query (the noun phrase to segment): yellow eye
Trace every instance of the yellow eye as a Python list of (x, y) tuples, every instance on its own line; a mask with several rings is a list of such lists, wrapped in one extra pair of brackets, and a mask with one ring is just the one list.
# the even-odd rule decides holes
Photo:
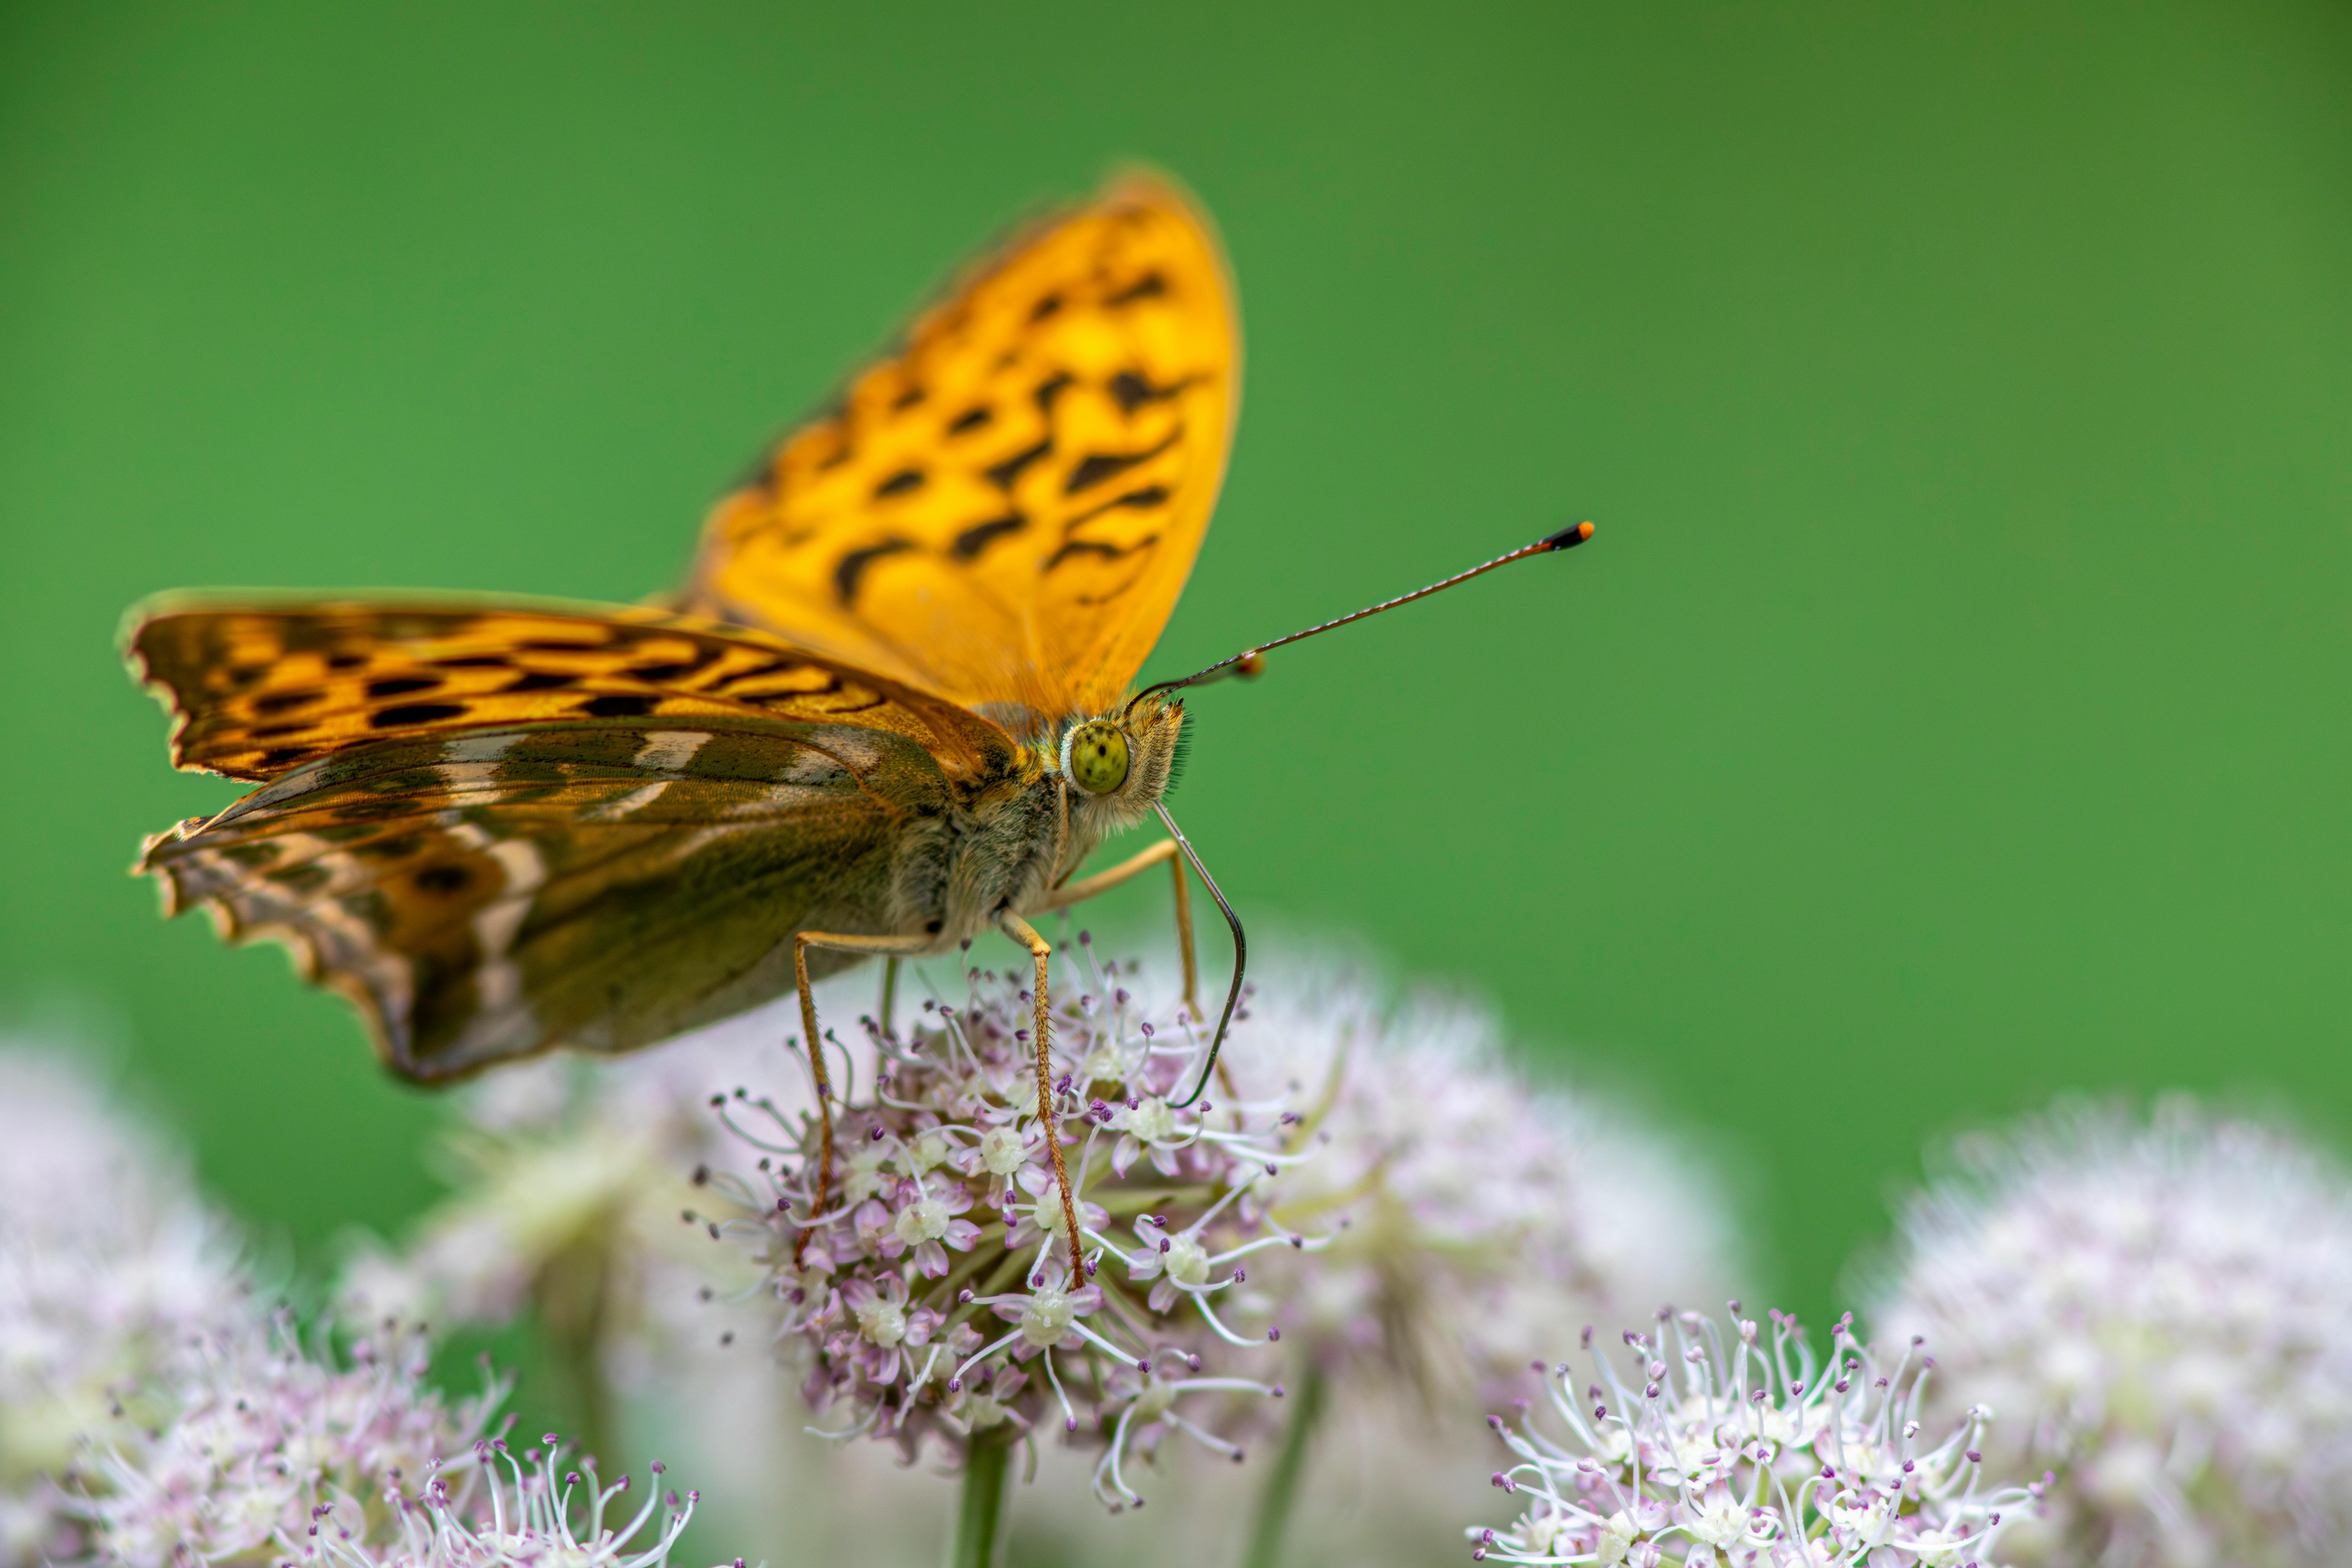
[(1076, 784), (1089, 795), (1101, 795), (1116, 790), (1127, 780), (1130, 766), (1129, 744), (1124, 734), (1116, 725), (1100, 721), (1080, 725), (1071, 735), (1067, 757), (1068, 773)]

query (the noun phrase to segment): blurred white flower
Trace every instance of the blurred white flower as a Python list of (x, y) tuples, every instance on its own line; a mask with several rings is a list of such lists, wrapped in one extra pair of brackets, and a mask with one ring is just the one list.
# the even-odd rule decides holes
[(462, 1325), (496, 1326), (531, 1310), (579, 1398), (583, 1450), (611, 1458), (615, 1435), (608, 1392), (649, 1389), (697, 1343), (732, 1336), (736, 1325), (712, 1298), (748, 1288), (757, 1275), (745, 1264), (730, 1275), (700, 1232), (681, 1230), (679, 1214), (697, 1201), (702, 1164), (732, 1142), (709, 1107), (710, 1096), (761, 1072), (782, 1072), (781, 1046), (736, 1037), (686, 1042), (608, 1063), (554, 1058), (490, 1075), (462, 1100), (464, 1121), (444, 1137), (437, 1155), (451, 1194), (417, 1221), (401, 1247), (365, 1242), (348, 1259), (337, 1294), (341, 1313), (354, 1322), (391, 1317), (444, 1331)]
[(1493, 1017), (1464, 1002), (1422, 995), (1399, 1009), (1364, 971), (1331, 966), (1285, 970), (1253, 997), (1224, 1069), (1243, 1103), (1277, 1109), (1293, 1146), (1317, 1157), (1285, 1169), (1267, 1184), (1274, 1215), (1292, 1226), (1344, 1226), (1324, 1253), (1269, 1259), (1264, 1279), (1298, 1286), (1303, 1348), (1332, 1366), (1366, 1355), (1409, 1380), (1435, 1410), (1497, 1393), (1560, 1323), (1642, 1319), (1662, 1302), (1718, 1295), (1739, 1268), (1733, 1223), (1700, 1162), (1603, 1097), (1537, 1089), (1507, 1060)]
[(110, 1102), (104, 1087), (86, 1068), (60, 1051), (0, 1045), (0, 1564), (73, 1556), (79, 1548), (79, 1527), (58, 1485), (88, 1433), (154, 1416), (160, 1379), (184, 1361), (190, 1339), (251, 1329), (259, 1317), (236, 1266), (235, 1238), (194, 1197), (193, 1175), (180, 1152), (142, 1121)]
[(1927, 1335), (1942, 1363), (1936, 1408), (1990, 1402), (2004, 1415), (1994, 1458), (2014, 1475), (2055, 1470), (2046, 1527), (2014, 1538), (2015, 1552), (2118, 1567), (2301, 1563), (2352, 1538), (2352, 1187), (2342, 1170), (2278, 1128), (2224, 1116), (2177, 1099), (2143, 1121), (2118, 1110), (2073, 1106), (1959, 1145), (1954, 1173), (1914, 1200), (1905, 1219), (1899, 1272), (1873, 1321), (1895, 1333)]
[(1563, 1362), (1546, 1386), (1549, 1410), (1514, 1425), (1489, 1417), (1517, 1462), (1492, 1476), (1496, 1487), (1528, 1499), (1522, 1516), (1507, 1528), (1470, 1527), (1474, 1558), (1516, 1563), (1684, 1564), (1794, 1568), (1868, 1564), (1870, 1568), (1952, 1568), (1991, 1560), (1999, 1537), (2033, 1506), (2027, 1489), (1988, 1486), (1979, 1451), (1991, 1412), (1976, 1407), (1948, 1425), (1923, 1416), (1922, 1403), (1934, 1379), (1916, 1345), (1884, 1365), (1838, 1324), (1830, 1365), (1821, 1366), (1792, 1318), (1773, 1311), (1769, 1335), (1734, 1302), (1724, 1324), (1696, 1312), (1659, 1313), (1654, 1331), (1625, 1331), (1616, 1359), (1591, 1346), (1591, 1382)]
[(205, 1335), (163, 1392), (168, 1415), (152, 1428), (121, 1425), (92, 1437), (79, 1468), (88, 1493), (81, 1504), (100, 1559), (133, 1564), (299, 1554), (315, 1538), (365, 1539), (384, 1527), (403, 1486), (420, 1486), (445, 1463), (464, 1458), (504, 1391), (495, 1387), (453, 1406), (425, 1383), (424, 1341), (412, 1331), (354, 1344), (347, 1369), (307, 1353), (283, 1319), (261, 1326)]

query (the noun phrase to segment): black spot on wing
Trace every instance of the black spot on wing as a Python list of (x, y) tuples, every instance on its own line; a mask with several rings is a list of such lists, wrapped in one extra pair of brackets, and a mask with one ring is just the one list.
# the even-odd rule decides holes
[(1031, 322), (1043, 321), (1060, 310), (1064, 302), (1059, 292), (1046, 294), (1038, 300), (1033, 308), (1030, 316)]
[(879, 543), (846, 552), (835, 567), (835, 582), (839, 601), (845, 607), (854, 604), (863, 574), (877, 561), (887, 556), (915, 549), (913, 542), (904, 539), (889, 539)]
[(441, 685), (444, 678), (436, 676), (387, 678), (371, 682), (365, 689), (369, 698), (382, 698), (433, 689)]
[(1034, 386), (1032, 395), (1037, 408), (1043, 413), (1050, 414), (1055, 401), (1064, 390), (1074, 384), (1075, 377), (1067, 372), (1059, 372)]
[(908, 468), (897, 471), (877, 484), (873, 493), (878, 499), (908, 493), (921, 487), (925, 481), (925, 475), (920, 468)]
[(960, 562), (969, 563), (978, 558), (989, 545), (997, 540), (1019, 531), (1027, 526), (1028, 519), (1020, 513), (1013, 513), (978, 524), (961, 532), (950, 546), (950, 554)]
[(405, 859), (418, 853), (425, 842), (421, 835), (410, 833), (355, 843), (351, 846), (351, 853), (364, 858), (384, 860)]
[(501, 694), (509, 694), (566, 689), (576, 684), (578, 677), (551, 672), (535, 671), (525, 673), (501, 689)]
[(949, 424), (947, 430), (950, 435), (961, 435), (985, 426), (992, 421), (992, 411), (985, 405), (971, 407)]
[(1050, 453), (1052, 447), (1052, 438), (1049, 435), (1032, 447), (1015, 454), (986, 470), (986, 477), (1000, 489), (1009, 492), (1024, 470)]
[(1172, 398), (1190, 383), (1190, 377), (1165, 387), (1156, 386), (1139, 372), (1126, 370), (1115, 374), (1108, 384), (1108, 390), (1123, 412), (1130, 415), (1146, 404)]
[(412, 882), (419, 891), (437, 895), (449, 895), (462, 890), (472, 881), (472, 872), (466, 865), (456, 863), (445, 863), (421, 868), (413, 875)]
[(625, 718), (642, 717), (653, 711), (658, 700), (650, 696), (632, 694), (604, 694), (592, 699), (578, 710), (584, 716), (602, 718)]
[(653, 682), (667, 682), (703, 668), (717, 661), (724, 650), (717, 643), (701, 643), (694, 646), (691, 655), (684, 660), (670, 659), (632, 668), (623, 672), (629, 676)]
[(436, 722), (462, 716), (467, 711), (466, 705), (458, 703), (418, 703), (391, 706), (371, 714), (370, 722), (372, 728), (383, 729)]
[(283, 767), (310, 754), (308, 749), (299, 747), (287, 747), (273, 749), (264, 752), (257, 762), (257, 766), (262, 769), (272, 769)]
[(366, 655), (347, 652), (332, 655), (326, 661), (328, 668), (338, 671), (345, 671), (360, 668), (369, 662)]
[(503, 668), (511, 662), (503, 655), (489, 654), (436, 659), (428, 661), (436, 668)]
[(309, 894), (319, 890), (331, 879), (333, 873), (330, 868), (314, 862), (305, 862), (263, 873), (264, 879), (298, 894)]
[(922, 386), (909, 386), (904, 390), (893, 400), (892, 408), (902, 411), (916, 406), (925, 400), (926, 391)]
[(1165, 278), (1156, 270), (1148, 273), (1132, 284), (1116, 293), (1106, 297), (1104, 304), (1116, 308), (1134, 303), (1145, 299), (1163, 297), (1169, 292)]
[(1135, 453), (1089, 453), (1073, 468), (1064, 487), (1066, 495), (1074, 495), (1164, 453), (1180, 438), (1182, 433), (1180, 427), (1152, 447)]
[(268, 694), (255, 700), (254, 708), (257, 714), (273, 715), (291, 710), (320, 700), (325, 694), (321, 690), (310, 689)]
[(1172, 493), (1167, 487), (1157, 484), (1140, 487), (1097, 504), (1070, 518), (1065, 524), (1066, 531), (1074, 530), (1108, 512), (1122, 509), (1145, 510), (1164, 504)]
[(1138, 541), (1132, 546), (1121, 547), (1099, 541), (1071, 541), (1059, 547), (1045, 562), (1043, 570), (1049, 573), (1071, 559), (1089, 556), (1111, 562), (1150, 549), (1158, 542), (1158, 535), (1153, 534)]

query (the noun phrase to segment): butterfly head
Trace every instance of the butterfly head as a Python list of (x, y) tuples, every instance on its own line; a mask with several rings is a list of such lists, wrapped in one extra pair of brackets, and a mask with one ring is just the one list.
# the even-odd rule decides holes
[(1055, 772), (1070, 784), (1073, 809), (1106, 834), (1130, 826), (1149, 813), (1171, 784), (1177, 761), (1184, 716), (1181, 700), (1154, 697), (1125, 710), (1066, 723), (1059, 734)]

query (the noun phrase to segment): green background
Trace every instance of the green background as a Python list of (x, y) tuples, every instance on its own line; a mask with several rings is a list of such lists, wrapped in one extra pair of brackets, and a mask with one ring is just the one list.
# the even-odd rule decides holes
[(424, 585), (629, 599), (670, 582), (718, 486), (884, 336), (935, 279), (1016, 215), (1142, 157), (1192, 183), (1224, 226), (1249, 322), (1249, 388), (1223, 512), (1152, 670), (1171, 674), (1592, 517), (1595, 544), (1276, 658), (1265, 680), (1208, 693), (1177, 809), (1237, 903), (1265, 929), (1360, 933), (1411, 973), (1484, 989), (1546, 1060), (1629, 1086), (1716, 1151), (1756, 1218), (1760, 1285), (1819, 1315), (1929, 1140), (2074, 1089), (2250, 1088), (2336, 1131), (2352, 1120), (2347, 685), (2352, 656), (2352, 12), (2331, 5), (589, 6), (16, 6), (0, 22), (0, 472), (9, 781), (0, 1001), (16, 1018), (75, 1016), (193, 1131), (210, 1184), (312, 1256), (346, 1223), (391, 1226), (431, 1194), (414, 1152), (435, 1108), (379, 1075), (341, 1003), (294, 984), (274, 949), (228, 952), (123, 874), (140, 837), (234, 794), (165, 769), (163, 715), (123, 679), (110, 639), (126, 604), (178, 584)]

